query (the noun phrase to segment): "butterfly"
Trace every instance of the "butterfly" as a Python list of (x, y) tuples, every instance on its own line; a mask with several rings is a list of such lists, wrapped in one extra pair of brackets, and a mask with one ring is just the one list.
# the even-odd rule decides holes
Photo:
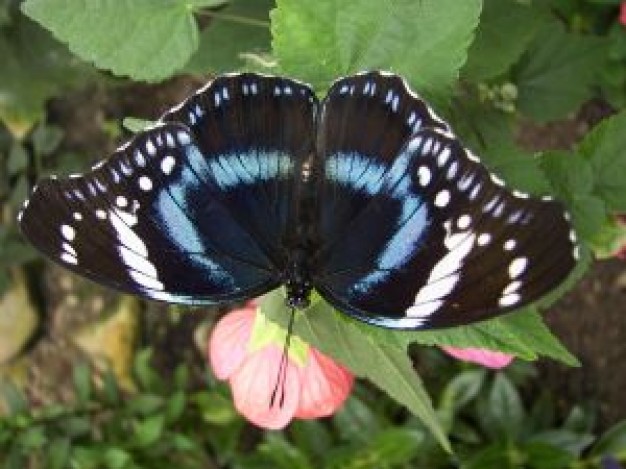
[(549, 196), (538, 198), (510, 189), (456, 138), (449, 126), (396, 74), (372, 71), (336, 79), (321, 102), (309, 85), (284, 77), (244, 73), (221, 75), (161, 117), (153, 127), (143, 131), (84, 174), (39, 181), (18, 217), (22, 232), (42, 253), (70, 270), (109, 287), (151, 299), (190, 305), (219, 304), (249, 299), (284, 285), (288, 307), (307, 308), (313, 289), (338, 310), (367, 323), (394, 329), (422, 329), (448, 327), (486, 319), (533, 302), (563, 281), (576, 264), (580, 250), (566, 210)]

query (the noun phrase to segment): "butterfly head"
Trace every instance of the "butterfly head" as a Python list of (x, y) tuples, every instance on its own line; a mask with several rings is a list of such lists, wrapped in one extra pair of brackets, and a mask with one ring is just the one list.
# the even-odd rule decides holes
[(310, 280), (310, 271), (308, 267), (306, 250), (302, 248), (296, 248), (290, 254), (285, 273), (286, 300), (286, 304), (289, 308), (304, 309), (310, 305), (310, 296), (312, 289), (312, 284)]

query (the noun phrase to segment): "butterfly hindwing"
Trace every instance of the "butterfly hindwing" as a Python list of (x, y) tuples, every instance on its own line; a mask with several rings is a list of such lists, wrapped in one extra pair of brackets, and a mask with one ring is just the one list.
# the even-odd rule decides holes
[(350, 229), (340, 241), (333, 244), (321, 269), (318, 288), (324, 297), (340, 309), (368, 322), (393, 328), (421, 328), (444, 327), (481, 320), (524, 305), (539, 298), (560, 283), (573, 268), (577, 255), (575, 235), (566, 219), (567, 215), (559, 204), (550, 200), (541, 200), (520, 192), (510, 191), (449, 133), (438, 129), (422, 129), (408, 139), (373, 194), (367, 196), (364, 207), (350, 225)]

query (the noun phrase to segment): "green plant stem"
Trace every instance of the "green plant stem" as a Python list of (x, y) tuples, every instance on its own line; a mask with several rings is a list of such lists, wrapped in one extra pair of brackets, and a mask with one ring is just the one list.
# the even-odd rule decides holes
[(270, 22), (247, 17), (212, 11), (201, 11), (196, 14), (212, 17), (210, 18), (233, 22), (246, 25), (268, 29), (270, 26)]

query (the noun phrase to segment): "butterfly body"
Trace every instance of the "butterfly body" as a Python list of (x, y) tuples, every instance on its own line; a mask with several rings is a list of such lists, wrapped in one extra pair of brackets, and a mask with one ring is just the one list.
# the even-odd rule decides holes
[(450, 128), (399, 77), (378, 71), (337, 79), (321, 103), (307, 85), (291, 79), (246, 73), (220, 76), (178, 106), (164, 114), (156, 126), (140, 133), (85, 175), (40, 182), (19, 218), (22, 230), (35, 246), (61, 265), (103, 284), (152, 299), (185, 304), (216, 304), (247, 299), (284, 285), (289, 307), (307, 308), (313, 289), (344, 313), (382, 327), (418, 329), (464, 324), (506, 312), (533, 301), (561, 282), (575, 265), (577, 254), (576, 237), (560, 204), (509, 189), (457, 140)]

